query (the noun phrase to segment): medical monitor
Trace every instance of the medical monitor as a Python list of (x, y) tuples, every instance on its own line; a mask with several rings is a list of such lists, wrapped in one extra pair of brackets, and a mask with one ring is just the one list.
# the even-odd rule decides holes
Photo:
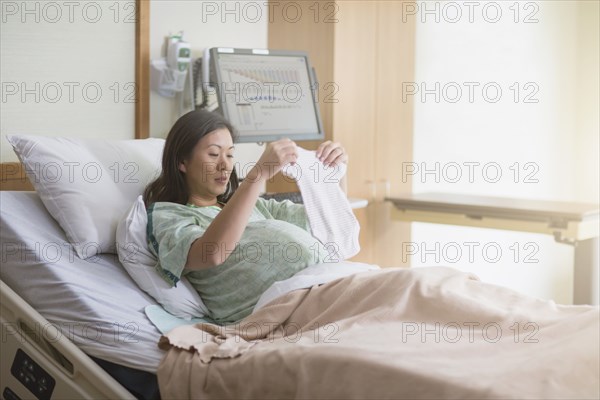
[(308, 140), (324, 140), (324, 134), (317, 101), (317, 82), (306, 52), (277, 50), (252, 49), (213, 48), (210, 50), (211, 84), (216, 91), (219, 107), (217, 111), (230, 121), (237, 131), (239, 142), (267, 142), (286, 137), (295, 141)]

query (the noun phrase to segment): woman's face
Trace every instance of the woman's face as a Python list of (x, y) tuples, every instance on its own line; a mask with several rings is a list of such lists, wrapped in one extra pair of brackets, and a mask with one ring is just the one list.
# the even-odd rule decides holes
[(190, 157), (179, 165), (179, 169), (184, 172), (187, 185), (191, 196), (207, 201), (209, 203), (214, 203), (217, 196), (225, 193), (233, 167), (233, 153), (234, 149), (232, 137), (228, 129), (224, 128), (214, 131), (204, 136), (196, 145), (192, 151)]

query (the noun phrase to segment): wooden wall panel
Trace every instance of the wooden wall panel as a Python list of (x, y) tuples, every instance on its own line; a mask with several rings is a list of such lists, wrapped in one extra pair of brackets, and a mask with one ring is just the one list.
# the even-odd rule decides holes
[(412, 193), (412, 179), (402, 177), (402, 163), (413, 161), (413, 96), (403, 99), (403, 83), (414, 81), (415, 28), (414, 19), (410, 17), (406, 22), (402, 22), (402, 2), (388, 1), (379, 1), (378, 5), (377, 20), (377, 67), (374, 85), (377, 89), (375, 121), (376, 130), (375, 143), (377, 156), (375, 160), (376, 192), (374, 219), (376, 227), (376, 239), (374, 243), (374, 251), (378, 256), (378, 264), (382, 266), (399, 266), (408, 264), (407, 258), (402, 255), (402, 243), (410, 240), (411, 234), (410, 223), (392, 222), (390, 214), (393, 206), (388, 202), (384, 202), (384, 197)]
[(0, 190), (27, 191), (34, 191), (33, 187), (27, 177), (24, 169), (21, 163), (16, 162), (0, 163)]
[(136, 10), (137, 14), (136, 27), (135, 75), (136, 83), (135, 133), (135, 139), (141, 139), (148, 138), (150, 131), (149, 121), (150, 99), (150, 40), (149, 36), (150, 14), (150, 0), (136, 0)]
[(377, 89), (375, 84), (376, 64), (376, 40), (377, 6), (376, 2), (360, 1), (356, 2), (339, 2), (338, 22), (335, 26), (334, 81), (339, 89), (333, 108), (333, 138), (343, 144), (349, 156), (347, 183), (349, 196), (367, 199), (370, 201), (368, 207), (356, 212), (361, 228), (360, 241), (362, 252), (352, 260), (373, 263), (376, 259), (375, 251), (376, 229), (374, 222), (375, 205), (372, 201), (374, 196), (376, 152), (375, 144), (377, 135), (376, 126)]

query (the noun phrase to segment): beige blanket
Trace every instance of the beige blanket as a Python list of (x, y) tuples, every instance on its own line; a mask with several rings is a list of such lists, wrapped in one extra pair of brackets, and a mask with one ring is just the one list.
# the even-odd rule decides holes
[(162, 399), (260, 398), (343, 399), (501, 399), (598, 399), (600, 395), (599, 368), (599, 308), (588, 306), (559, 306), (552, 302), (525, 296), (509, 289), (481, 282), (472, 275), (447, 268), (388, 269), (361, 273), (323, 285), (292, 292), (273, 301), (235, 326), (221, 327), (205, 324), (177, 328), (161, 339), (160, 346), (169, 350), (159, 367), (158, 376)]

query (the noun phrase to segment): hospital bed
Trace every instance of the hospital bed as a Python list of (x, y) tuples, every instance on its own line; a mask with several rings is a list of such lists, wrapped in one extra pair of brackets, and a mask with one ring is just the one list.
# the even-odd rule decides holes
[[(600, 391), (598, 364), (598, 307), (564, 307), (480, 282), (468, 274), (448, 269), (389, 269), (369, 275), (362, 274), (285, 295), (249, 316), (247, 329), (266, 320), (272, 327), (278, 307), (292, 307), (277, 315), (309, 309), (307, 330), (300, 336), (242, 338), (238, 333), (234, 340), (250, 340), (242, 355), (224, 351), (225, 357), (206, 363), (197, 358), (215, 348), (215, 327), (200, 333), (207, 343), (197, 343), (198, 353), (166, 344), (182, 332), (176, 329), (161, 339), (161, 333), (145, 314), (146, 307), (159, 305), (135, 284), (114, 254), (105, 252), (83, 259), (76, 255), (64, 232), (36, 192), (0, 191), (1, 301), (2, 346), (0, 390), (4, 399), (121, 398), (158, 398), (158, 386), (168, 397), (339, 398), (372, 396), (394, 398), (567, 398), (597, 398)], [(441, 322), (446, 340), (443, 344), (421, 339), (414, 329), (434, 330)], [(479, 341), (456, 344), (456, 332), (474, 322), (493, 329), (464, 332), (467, 340), (475, 332)], [(492, 334), (500, 326), (506, 333), (499, 344)], [(180, 389), (190, 391), (184, 396), (172, 396)]]
[[(138, 288), (124, 270), (114, 254), (102, 254), (82, 260), (69, 251), (64, 233), (46, 210), (36, 192), (0, 192), (0, 244), (2, 249), (1, 286), (2, 359), (1, 363), (2, 395), (4, 399), (159, 398), (156, 374), (166, 353), (178, 365), (177, 357), (194, 357), (188, 352), (166, 352), (157, 346), (161, 334), (144, 313), (144, 308), (157, 303)], [(228, 386), (237, 388), (236, 397), (244, 393), (250, 396), (272, 395), (268, 380), (285, 382), (301, 397), (310, 397), (312, 388), (319, 387), (327, 393), (340, 385), (318, 385), (308, 371), (317, 366), (328, 366), (328, 372), (340, 377), (352, 372), (362, 374), (376, 387), (376, 382), (401, 382), (396, 388), (438, 388), (436, 393), (464, 393), (466, 398), (497, 398), (506, 393), (501, 385), (491, 384), (485, 391), (475, 385), (490, 378), (485, 369), (460, 384), (449, 380), (473, 370), (475, 365), (504, 352), (499, 360), (516, 365), (510, 371), (515, 377), (532, 374), (519, 372), (525, 359), (528, 365), (576, 369), (563, 383), (536, 377), (548, 395), (559, 389), (561, 384), (581, 398), (593, 398), (598, 393), (597, 362), (598, 345), (583, 349), (577, 344), (578, 334), (589, 344), (590, 333), (597, 336), (598, 308), (567, 308), (561, 324), (551, 324), (553, 343), (547, 343), (542, 335), (538, 344), (521, 343), (526, 353), (513, 353), (501, 344), (487, 342), (470, 344), (463, 348), (450, 343), (441, 351), (427, 343), (405, 341), (408, 332), (393, 331), (398, 327), (415, 326), (409, 318), (400, 325), (383, 324), (393, 328), (391, 337), (405, 356), (391, 361), (402, 365), (391, 368), (379, 362), (387, 356), (388, 345), (378, 346), (379, 336), (366, 341), (373, 351), (361, 351), (356, 345), (369, 337), (360, 333), (362, 323), (352, 322), (349, 330), (340, 323), (341, 330), (330, 331), (334, 324), (321, 324), (319, 344), (313, 331), (295, 340), (267, 340), (248, 351), (248, 355), (202, 365), (193, 381), (202, 382), (206, 379), (219, 390)], [(556, 304), (525, 298), (526, 305), (542, 319), (555, 312)], [(410, 303), (418, 303), (423, 294), (420, 283), (405, 293), (417, 290), (418, 295), (410, 294)], [(440, 377), (434, 363), (439, 363), (449, 376)], [(525, 342), (533, 332), (524, 330), (518, 340)], [(246, 382), (218, 385), (225, 378)], [(501, 305), (493, 299), (487, 301), (494, 311)], [(541, 392), (534, 391), (523, 396), (530, 399)], [(425, 315), (426, 307), (419, 306), (416, 313)], [(484, 294), (491, 297), (498, 288), (492, 288)], [(262, 379), (255, 378), (258, 370), (263, 370)], [(185, 375), (186, 367), (174, 367)], [(520, 380), (521, 384), (529, 385), (529, 378)], [(558, 354), (568, 356), (562, 360), (555, 359)], [(402, 392), (389, 392), (392, 398), (395, 393), (402, 398)], [(461, 295), (460, 290), (452, 289), (453, 295)], [(539, 353), (539, 360), (527, 358)], [(449, 360), (458, 362), (444, 367)]]

